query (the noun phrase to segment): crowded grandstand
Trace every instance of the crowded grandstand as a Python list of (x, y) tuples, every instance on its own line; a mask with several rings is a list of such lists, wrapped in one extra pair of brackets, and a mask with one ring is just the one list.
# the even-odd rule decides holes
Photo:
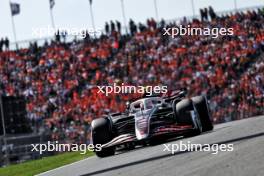
[[(121, 22), (107, 24), (102, 35), (97, 37), (89, 36), (82, 40), (75, 40), (69, 43), (64, 40), (65, 36), (56, 36), (52, 42), (46, 42), (42, 47), (33, 42), (30, 47), (17, 50), (9, 50), (9, 44), (8, 39), (1, 40), (0, 57), (0, 94), (7, 96), (24, 96), (26, 100), (27, 117), (31, 122), (34, 132), (43, 132), (51, 134), (53, 140), (82, 143), (90, 140), (89, 129), (91, 121), (108, 113), (125, 110), (125, 102), (141, 95), (135, 94), (111, 94), (107, 96), (98, 93), (97, 85), (108, 85), (124, 83), (128, 85), (166, 85), (170, 89), (187, 89), (188, 96), (202, 94), (208, 97), (214, 123), (219, 123), (246, 118), (257, 115), (264, 114), (264, 22), (264, 8), (255, 10), (243, 11), (221, 15), (214, 12), (208, 13), (201, 12), (201, 18), (188, 19), (184, 18), (176, 22), (162, 20), (158, 22), (153, 19), (148, 19), (146, 24), (138, 24), (130, 19), (128, 33), (121, 33)], [(218, 28), (222, 27), (234, 29), (234, 35), (214, 37), (202, 35), (186, 35), (173, 38), (163, 35), (165, 28), (178, 26), (180, 24), (184, 26)]]

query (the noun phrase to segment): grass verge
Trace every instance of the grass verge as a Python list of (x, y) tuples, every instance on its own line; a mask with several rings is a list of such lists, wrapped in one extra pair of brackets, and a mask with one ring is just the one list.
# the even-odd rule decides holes
[(49, 170), (57, 168), (61, 166), (75, 162), (86, 158), (93, 155), (93, 152), (87, 152), (87, 154), (81, 154), (78, 152), (69, 152), (61, 154), (60, 154), (53, 156), (48, 157), (44, 157), (41, 159), (24, 162), (25, 163), (11, 165), (3, 168), (0, 168), (0, 176), (32, 176)]

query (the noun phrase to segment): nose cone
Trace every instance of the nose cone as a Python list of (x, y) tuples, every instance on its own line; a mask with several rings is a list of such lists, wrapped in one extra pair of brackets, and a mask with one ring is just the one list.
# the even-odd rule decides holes
[(135, 124), (136, 136), (138, 140), (141, 140), (147, 138), (149, 134), (149, 116), (147, 115), (143, 115), (141, 116), (136, 118), (135, 120)]

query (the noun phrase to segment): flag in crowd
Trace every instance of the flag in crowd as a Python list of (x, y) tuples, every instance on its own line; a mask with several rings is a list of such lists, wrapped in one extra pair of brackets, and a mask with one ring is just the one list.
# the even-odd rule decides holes
[(55, 0), (49, 0), (50, 4), (50, 9), (52, 9), (55, 5)]
[(12, 16), (18, 15), (20, 12), (20, 4), (16, 3), (10, 3), (11, 12)]

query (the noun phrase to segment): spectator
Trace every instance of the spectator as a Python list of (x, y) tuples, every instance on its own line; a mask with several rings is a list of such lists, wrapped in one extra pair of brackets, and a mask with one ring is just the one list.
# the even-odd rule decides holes
[(216, 19), (217, 15), (216, 14), (214, 11), (214, 10), (210, 5), (209, 8), (209, 14), (211, 18), (211, 20), (212, 20)]
[(116, 20), (117, 31), (120, 33), (121, 33), (121, 23), (120, 22)]
[(106, 34), (109, 34), (109, 25), (106, 21), (105, 26), (105, 30)]
[(9, 39), (6, 37), (4, 41), (4, 43), (6, 50), (9, 50)]
[(207, 22), (208, 18), (208, 12), (207, 8), (203, 8), (205, 9), (200, 9), (201, 21), (202, 21), (206, 20)]
[(132, 19), (130, 19), (129, 24), (130, 31), (131, 35), (134, 35), (137, 31), (137, 27)]
[(0, 52), (4, 51), (3, 50), (4, 41), (3, 38), (1, 38), (0, 43)]
[(111, 19), (110, 23), (111, 31), (112, 32), (116, 31), (115, 24)]

